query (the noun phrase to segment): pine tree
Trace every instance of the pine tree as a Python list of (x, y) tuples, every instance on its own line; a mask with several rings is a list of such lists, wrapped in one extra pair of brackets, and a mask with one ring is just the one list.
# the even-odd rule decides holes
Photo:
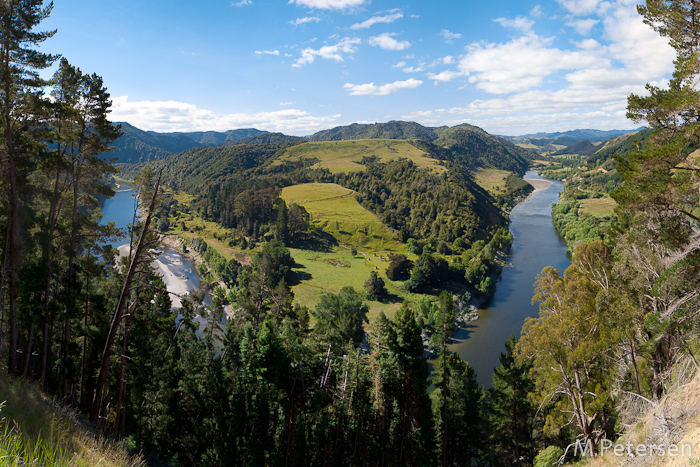
[(616, 241), (620, 255), (617, 273), (621, 287), (639, 311), (632, 319), (639, 325), (637, 335), (640, 345), (650, 360), (653, 373), (651, 397), (658, 398), (662, 396), (664, 374), (677, 359), (680, 348), (686, 348), (684, 333), (690, 318), (696, 314), (700, 301), (697, 291), (700, 287), (700, 252), (695, 244), (700, 231), (700, 213), (697, 208), (700, 169), (695, 158), (689, 155), (700, 145), (700, 93), (696, 84), (700, 75), (700, 8), (695, 0), (649, 1), (637, 8), (646, 23), (669, 40), (676, 53), (675, 69), (666, 89), (647, 84), (647, 96), (631, 95), (628, 99), (628, 118), (636, 122), (646, 122), (654, 132), (637, 151), (619, 161), (617, 169), (626, 179), (612, 194), (617, 203), (621, 220)]
[(499, 355), (499, 366), (495, 368), (493, 376), (493, 385), (488, 391), (491, 412), (490, 423), (491, 437), (493, 445), (497, 447), (498, 455), (495, 460), (498, 465), (509, 466), (523, 466), (532, 465), (533, 459), (533, 430), (535, 409), (527, 396), (534, 391), (534, 384), (528, 374), (532, 365), (528, 362), (516, 360), (515, 348), (517, 344), (516, 338), (512, 335), (506, 343), (506, 352)]
[(2, 274), (2, 283), (7, 285), (7, 297), (9, 308), (9, 339), (8, 370), (13, 375), (17, 368), (18, 332), (17, 313), (18, 282), (21, 265), (22, 231), (20, 211), (24, 208), (20, 196), (25, 183), (26, 170), (33, 165), (36, 151), (32, 146), (28, 132), (37, 127), (32, 124), (42, 111), (41, 88), (47, 84), (39, 76), (39, 71), (49, 66), (57, 57), (39, 51), (34, 48), (54, 35), (56, 31), (38, 32), (33, 31), (51, 12), (54, 3), (42, 8), (43, 0), (30, 0), (26, 1), (10, 0), (0, 4), (0, 128), (0, 145), (3, 155), (7, 209), (7, 225)]

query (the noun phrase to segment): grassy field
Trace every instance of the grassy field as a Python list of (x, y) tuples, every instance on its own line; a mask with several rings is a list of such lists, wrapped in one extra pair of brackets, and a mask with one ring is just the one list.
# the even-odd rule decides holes
[(510, 172), (504, 170), (494, 169), (485, 169), (481, 168), (474, 174), (476, 183), (490, 193), (494, 194), (505, 191), (505, 183)]
[(582, 212), (598, 217), (604, 217), (613, 215), (616, 203), (612, 198), (606, 197), (602, 198), (584, 199), (580, 200), (581, 208)]
[[(364, 284), (370, 276), (371, 270), (376, 270), (385, 282), (389, 297), (383, 301), (365, 301), (370, 309), (368, 318), (372, 321), (381, 311), (391, 318), (404, 300), (415, 301), (423, 295), (406, 292), (401, 282), (393, 282), (386, 279), (385, 271), (389, 264), (388, 253), (406, 253), (414, 262), (418, 257), (407, 252), (406, 246), (398, 241), (393, 233), (382, 224), (376, 216), (361, 206), (355, 198), (355, 192), (335, 184), (310, 183), (283, 188), (281, 196), (288, 204), (299, 203), (311, 214), (313, 224), (337, 239), (338, 244), (325, 253), (291, 248), (290, 251), (298, 266), (294, 269), (300, 281), (292, 287), (297, 302), (313, 310), (324, 293), (338, 293), (343, 287), (350, 286), (364, 294)], [(182, 214), (176, 217), (169, 218), (171, 227), (168, 232), (188, 241), (198, 236), (225, 257), (248, 263), (252, 251), (229, 247), (227, 239), (228, 230), (213, 222), (208, 222), (193, 214)], [(194, 197), (178, 193), (175, 197), (182, 206), (188, 204)], [(357, 247), (358, 255), (351, 257), (351, 246)], [(488, 176), (497, 179), (499, 174), (492, 173)], [(181, 229), (184, 221), (185, 229)]]
[(360, 163), (363, 157), (370, 156), (376, 156), (380, 161), (385, 162), (402, 158), (410, 159), (418, 166), (440, 173), (444, 172), (445, 168), (437, 163), (438, 161), (429, 157), (421, 150), (402, 140), (354, 140), (350, 141), (326, 142), (313, 142), (305, 143), (291, 147), (274, 164), (278, 164), (284, 161), (295, 161), (314, 158), (318, 159), (317, 167), (327, 168), (333, 173), (344, 173), (363, 170), (364, 166)]
[(143, 459), (130, 456), (124, 446), (113, 443), (86, 430), (76, 416), (60, 408), (36, 387), (27, 382), (5, 376), (0, 379), (0, 465), (6, 466), (35, 465), (65, 467), (96, 466), (145, 466)]
[(364, 284), (370, 276), (371, 270), (376, 270), (384, 280), (390, 297), (382, 302), (374, 301), (366, 301), (370, 311), (368, 317), (371, 323), (381, 311), (391, 318), (404, 300), (416, 300), (421, 295), (411, 294), (404, 289), (401, 282), (390, 282), (383, 273), (389, 263), (386, 255), (359, 253), (353, 258), (348, 248), (336, 247), (330, 252), (322, 253), (291, 248), (290, 250), (298, 266), (294, 269), (300, 279), (300, 283), (292, 287), (296, 301), (312, 309), (316, 306), (322, 294), (329, 293), (338, 293), (343, 287), (350, 286), (364, 294)]
[(382, 224), (376, 216), (361, 206), (354, 197), (354, 192), (335, 184), (311, 183), (285, 187), (282, 191), (281, 196), (288, 204), (295, 203), (302, 205), (311, 215), (313, 223), (337, 239), (340, 244), (348, 246), (354, 246), (359, 250), (367, 252), (404, 251), (405, 247), (396, 240), (393, 233)]

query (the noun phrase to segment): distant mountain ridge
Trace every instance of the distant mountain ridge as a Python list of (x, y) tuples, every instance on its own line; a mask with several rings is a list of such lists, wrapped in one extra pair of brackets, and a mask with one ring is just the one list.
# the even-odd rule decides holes
[(364, 124), (355, 123), (347, 126), (341, 126), (328, 130), (323, 130), (314, 134), (307, 139), (312, 142), (351, 140), (358, 139), (398, 139), (402, 140), (415, 139), (420, 139), (430, 141), (436, 140), (448, 127), (443, 127), (435, 128), (425, 127), (415, 122), (395, 121), (391, 121), (386, 123)]
[(593, 129), (580, 129), (561, 132), (556, 132), (548, 133), (540, 132), (532, 134), (528, 134), (515, 137), (503, 137), (508, 139), (513, 138), (542, 138), (555, 139), (563, 137), (568, 137), (580, 141), (588, 139), (592, 142), (598, 142), (607, 140), (611, 138), (622, 136), (626, 134), (633, 133), (645, 129), (641, 127), (634, 130), (610, 130), (606, 131)]
[(253, 138), (268, 134), (268, 132), (255, 129), (246, 129), (230, 130), (226, 132), (178, 132), (162, 133), (151, 131), (143, 131), (126, 122), (116, 122), (121, 128), (124, 134), (113, 143), (114, 149), (103, 157), (113, 160), (117, 163), (136, 163), (154, 161), (194, 148), (204, 146), (215, 147), (245, 139)]
[(606, 131), (586, 129), (552, 133), (539, 133), (514, 137), (494, 136), (476, 126), (464, 124), (453, 127), (427, 127), (415, 122), (399, 121), (390, 121), (385, 123), (363, 124), (356, 123), (320, 131), (305, 138), (249, 128), (231, 130), (224, 132), (209, 131), (205, 132), (173, 132), (163, 133), (141, 130), (125, 122), (120, 123), (124, 135), (114, 142), (114, 150), (103, 156), (118, 163), (136, 163), (154, 161), (198, 147), (216, 147), (234, 145), (281, 143), (306, 141), (315, 142), (372, 139), (385, 139), (419, 141), (434, 143), (433, 152), (449, 148), (453, 156), (473, 159), (472, 163), (485, 166), (501, 166), (505, 161), (509, 171), (521, 172), (532, 154), (518, 145), (530, 145), (539, 149), (556, 150), (553, 145), (571, 146), (585, 140), (596, 142), (603, 141), (629, 133), (625, 130)]

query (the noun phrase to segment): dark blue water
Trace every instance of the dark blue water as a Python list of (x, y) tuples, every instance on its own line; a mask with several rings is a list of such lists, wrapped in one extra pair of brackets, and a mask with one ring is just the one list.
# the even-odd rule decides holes
[[(511, 334), (519, 338), (525, 318), (538, 315), (538, 305), (531, 304), (535, 283), (537, 276), (545, 266), (553, 266), (562, 273), (571, 264), (567, 256), (567, 246), (554, 229), (551, 214), (552, 204), (558, 203), (559, 195), (563, 188), (563, 183), (555, 181), (548, 188), (532, 195), (515, 207), (510, 216), (510, 230), (514, 237), (512, 246), (500, 278), (497, 282), (495, 295), (485, 308), (479, 311), (479, 319), (471, 323), (466, 330), (460, 330), (455, 337), (456, 342), (449, 348), (475, 368), (479, 383), (491, 387), (493, 369), (498, 365), (498, 356), (505, 351), (505, 343)], [(543, 179), (534, 171), (528, 171), (524, 179)]]
[(122, 187), (116, 191), (115, 196), (106, 200), (102, 209), (103, 215), (102, 224), (105, 225), (109, 222), (114, 222), (116, 227), (124, 229), (127, 225), (132, 223), (134, 219), (135, 199), (131, 190), (127, 188)]
[[(186, 291), (191, 291), (199, 287), (201, 279), (192, 263), (178, 252), (165, 247), (153, 265), (164, 280), (170, 291), (175, 290), (180, 293), (184, 293), (183, 284)], [(114, 222), (116, 227), (124, 229), (134, 221), (135, 199), (130, 189), (120, 188), (114, 196), (104, 202), (102, 224)], [(125, 233), (125, 237), (117, 240), (113, 246), (118, 247), (129, 243), (128, 233)], [(171, 295), (174, 307), (179, 308), (181, 304), (180, 300), (176, 295)]]

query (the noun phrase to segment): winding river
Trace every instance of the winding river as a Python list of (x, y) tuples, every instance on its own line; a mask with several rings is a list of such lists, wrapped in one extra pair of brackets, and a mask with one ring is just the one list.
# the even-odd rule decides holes
[[(532, 194), (513, 209), (510, 216), (510, 230), (515, 238), (501, 275), (497, 283), (495, 295), (479, 313), (479, 319), (470, 323), (466, 329), (459, 330), (455, 337), (455, 342), (450, 348), (475, 368), (479, 383), (490, 388), (493, 370), (498, 364), (498, 357), (505, 349), (505, 343), (511, 334), (519, 338), (524, 319), (538, 313), (537, 305), (531, 305), (536, 277), (544, 267), (550, 265), (562, 272), (569, 264), (566, 244), (557, 234), (552, 223), (551, 208), (553, 203), (557, 203), (564, 184), (554, 180), (548, 187)], [(184, 293), (194, 289), (199, 285), (200, 279), (192, 263), (176, 251), (165, 249), (156, 262), (165, 280), (169, 290)], [(124, 227), (132, 221), (134, 202), (131, 190), (120, 189), (113, 198), (106, 200), (103, 210), (103, 223), (114, 221), (117, 227)], [(534, 184), (547, 184), (546, 180), (533, 171), (527, 171), (525, 180), (539, 181)], [(179, 307), (179, 300), (171, 294), (175, 307)]]
[[(169, 291), (183, 295), (199, 286), (201, 279), (197, 273), (195, 267), (188, 259), (178, 252), (165, 247), (152, 266), (157, 268)], [(116, 227), (124, 228), (133, 221), (134, 203), (133, 193), (130, 189), (120, 188), (112, 198), (106, 200), (102, 209), (103, 215), (102, 223), (114, 222)], [(180, 297), (171, 293), (171, 299), (175, 308), (179, 308), (181, 304)], [(115, 247), (128, 243), (128, 239), (116, 241)]]
[[(498, 366), (499, 355), (505, 351), (505, 343), (511, 335), (519, 337), (525, 318), (537, 315), (539, 306), (531, 304), (536, 277), (545, 266), (553, 266), (562, 273), (571, 264), (567, 256), (567, 246), (554, 229), (551, 213), (552, 205), (558, 202), (560, 193), (563, 189), (563, 182), (553, 181), (548, 187), (532, 194), (513, 209), (510, 215), (510, 230), (513, 235), (513, 244), (500, 277), (497, 282), (495, 294), (485, 308), (479, 310), (479, 319), (470, 323), (466, 329), (459, 330), (455, 337), (455, 342), (449, 349), (457, 353), (475, 369), (479, 383), (487, 387), (491, 386), (493, 369)], [(532, 184), (545, 184), (547, 180), (539, 176), (536, 171), (528, 171), (525, 175), (525, 180), (539, 181)]]

